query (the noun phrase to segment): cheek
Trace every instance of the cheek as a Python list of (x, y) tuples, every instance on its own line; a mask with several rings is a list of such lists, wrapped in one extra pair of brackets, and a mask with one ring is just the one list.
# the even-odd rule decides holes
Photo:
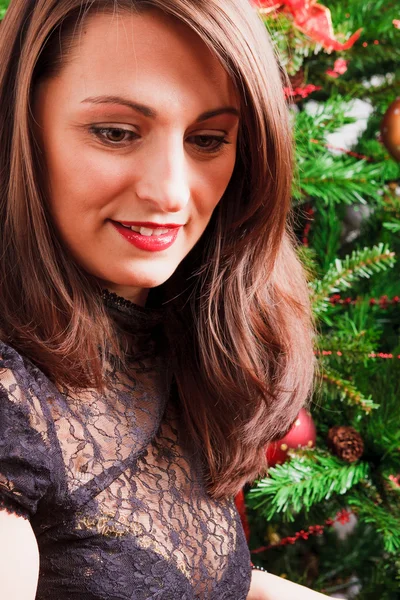
[(208, 173), (204, 176), (201, 185), (202, 189), (201, 198), (196, 207), (198, 215), (208, 221), (211, 217), (214, 210), (219, 203), (228, 186), (230, 180), (232, 176), (236, 159), (234, 155), (224, 161), (220, 161), (216, 167), (210, 168)]
[(128, 185), (129, 171), (123, 161), (117, 160), (108, 154), (97, 151), (91, 148), (80, 148), (79, 152), (72, 150), (76, 147), (75, 143), (69, 146), (65, 146), (58, 148), (50, 148), (46, 155), (51, 158), (47, 163), (51, 194), (51, 205), (55, 213), (59, 213), (73, 210), (79, 213), (100, 209), (122, 194)]

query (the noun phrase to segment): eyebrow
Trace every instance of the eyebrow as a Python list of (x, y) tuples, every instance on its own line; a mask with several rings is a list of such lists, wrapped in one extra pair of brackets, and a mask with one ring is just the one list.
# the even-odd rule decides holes
[[(157, 111), (155, 109), (140, 103), (128, 100), (122, 97), (105, 95), (107, 96), (89, 97), (82, 101), (82, 103), (103, 104), (119, 104), (137, 111), (149, 118), (156, 119), (158, 115)], [(203, 121), (222, 114), (232, 114), (239, 117), (240, 113), (238, 109), (232, 106), (225, 106), (201, 113), (195, 120), (196, 123)]]

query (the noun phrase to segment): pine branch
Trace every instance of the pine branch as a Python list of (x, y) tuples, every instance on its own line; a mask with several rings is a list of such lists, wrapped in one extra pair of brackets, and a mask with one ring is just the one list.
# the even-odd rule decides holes
[(317, 147), (311, 142), (312, 138), (325, 143), (327, 134), (332, 133), (338, 130), (344, 125), (354, 123), (357, 119), (346, 115), (347, 106), (352, 102), (352, 98), (342, 96), (338, 94), (330, 97), (325, 103), (318, 106), (312, 114), (306, 111), (301, 111), (295, 114), (295, 123), (294, 132), (297, 152), (306, 158), (310, 152), (315, 153), (321, 153), (321, 147)]
[(322, 201), (324, 205), (335, 204), (351, 204), (358, 203), (366, 204), (368, 198), (376, 202), (379, 198), (379, 192), (383, 184), (381, 177), (381, 164), (372, 164), (365, 160), (356, 159), (348, 156), (334, 156), (323, 147), (323, 153), (318, 155), (308, 155), (306, 159), (299, 156), (297, 164), (298, 169), (297, 184), (294, 188), (293, 195), (296, 200), (310, 197)]
[(400, 220), (396, 220), (392, 222), (387, 222), (383, 223), (383, 227), (394, 233), (399, 233), (400, 231)]
[(368, 278), (375, 274), (385, 271), (389, 268), (393, 267), (395, 263), (395, 253), (390, 251), (386, 244), (381, 243), (371, 248), (365, 248), (362, 250), (354, 250), (350, 256), (348, 255), (342, 260), (336, 259), (322, 279), (315, 281), (309, 283), (314, 313), (317, 315), (325, 311), (330, 307), (329, 296), (333, 293), (350, 288), (352, 283), (356, 280), (362, 278)]
[(294, 514), (302, 510), (308, 511), (313, 505), (329, 498), (334, 494), (344, 494), (357, 483), (367, 478), (369, 471), (369, 464), (362, 462), (347, 464), (331, 455), (316, 451), (304, 450), (292, 454), (292, 458), (285, 463), (269, 469), (269, 476), (258, 481), (255, 487), (249, 491), (247, 497), (249, 504), (253, 509), (258, 510), (268, 520), (277, 513), (283, 513), (287, 521), (294, 521)]
[(350, 405), (356, 406), (362, 409), (365, 413), (369, 414), (371, 410), (379, 408), (379, 404), (374, 403), (371, 396), (365, 397), (360, 390), (355, 387), (353, 383), (348, 380), (342, 378), (340, 374), (331, 368), (324, 367), (323, 371), (322, 378), (326, 385), (333, 387), (337, 392), (337, 398), (342, 401), (346, 401)]
[(371, 366), (371, 360), (369, 354), (379, 352), (379, 344), (382, 334), (382, 326), (377, 322), (368, 298), (358, 297), (356, 304), (345, 307), (336, 308), (335, 317), (329, 331), (319, 336), (316, 344), (319, 352), (323, 354), (323, 350), (329, 350), (333, 353), (326, 357), (332, 367), (332, 363), (340, 364), (340, 371), (344, 367), (346, 371), (354, 372), (354, 368), (362, 365)]
[(352, 495), (351, 493), (347, 499), (348, 504), (356, 513), (359, 519), (366, 523), (373, 525), (374, 529), (382, 536), (384, 545), (386, 551), (393, 554), (400, 551), (400, 511), (389, 510), (386, 505), (375, 502), (365, 494), (359, 495)]

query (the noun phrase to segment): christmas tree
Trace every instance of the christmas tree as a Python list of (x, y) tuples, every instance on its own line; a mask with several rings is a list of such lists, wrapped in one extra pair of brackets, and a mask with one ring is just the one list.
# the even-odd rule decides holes
[[(295, 132), (297, 166), (293, 192), (293, 217), (300, 244), (299, 253), (310, 274), (310, 293), (318, 324), (318, 336), (315, 347), (320, 372), (309, 413), (304, 410), (287, 436), (267, 448), (270, 467), (267, 477), (254, 483), (245, 493), (249, 541), (253, 563), (264, 567), (271, 572), (336, 597), (389, 600), (400, 599), (400, 266), (396, 258), (400, 250), (400, 14), (398, 3), (389, 1), (329, 0), (324, 6), (307, 0), (251, 0), (270, 33), (282, 64), (291, 79), (287, 94)], [(345, 128), (358, 122), (353, 115), (362, 106), (368, 114), (352, 141), (346, 144)]]

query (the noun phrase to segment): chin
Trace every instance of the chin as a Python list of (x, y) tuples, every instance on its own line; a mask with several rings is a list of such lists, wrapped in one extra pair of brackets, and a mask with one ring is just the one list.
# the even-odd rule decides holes
[(153, 274), (148, 274), (141, 276), (136, 275), (130, 278), (128, 276), (121, 284), (125, 286), (131, 286), (136, 288), (149, 289), (157, 287), (163, 284), (170, 278), (174, 271), (168, 272), (167, 273)]

